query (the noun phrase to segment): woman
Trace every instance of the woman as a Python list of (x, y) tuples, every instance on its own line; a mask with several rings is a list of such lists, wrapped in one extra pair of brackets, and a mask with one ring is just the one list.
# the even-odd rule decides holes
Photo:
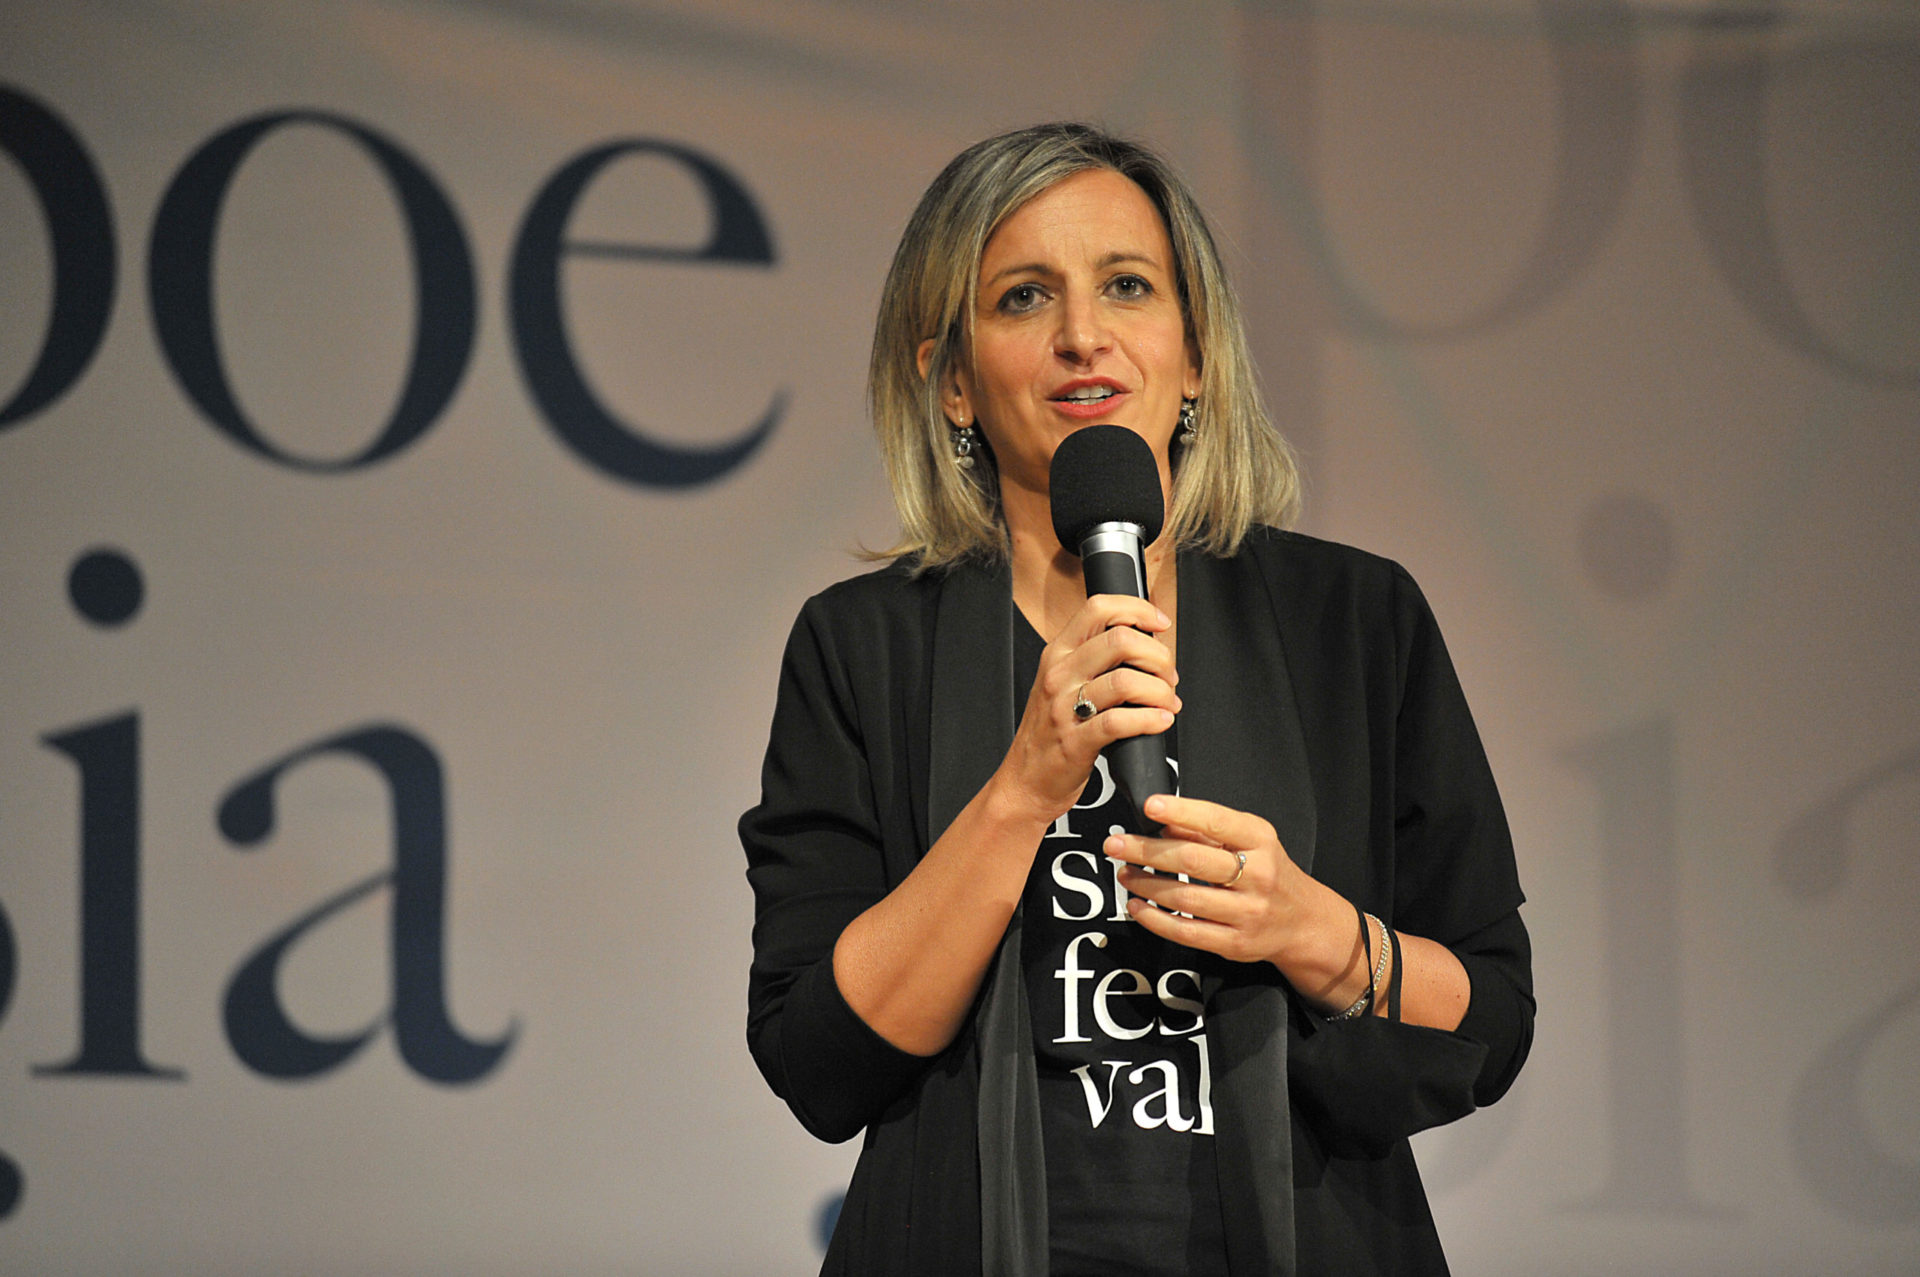
[[(802, 610), (786, 654), (759, 804), (740, 821), (757, 906), (748, 1039), (761, 1070), (810, 1131), (831, 1141), (867, 1134), (824, 1270), (868, 1274), (1443, 1272), (1446, 1267), (1405, 1137), (1499, 1098), (1526, 1057), (1533, 1015), (1527, 938), (1507, 826), (1476, 734), (1430, 612), (1407, 574), (1388, 561), (1284, 531), (1298, 499), (1292, 459), (1259, 408), (1235, 299), (1192, 195), (1155, 154), (1082, 125), (1047, 125), (987, 140), (957, 156), (924, 195), (893, 260), (876, 327), (869, 391), (905, 533), (886, 568), (828, 589)], [(1061, 438), (1095, 421), (1132, 429), (1151, 447), (1170, 506), (1166, 530), (1146, 553), (1151, 601), (1084, 594), (1078, 560), (1053, 535), (1048, 466)], [(1129, 831), (1099, 750), (1116, 738), (1167, 733), (1182, 793), (1149, 800), (1163, 837)]]

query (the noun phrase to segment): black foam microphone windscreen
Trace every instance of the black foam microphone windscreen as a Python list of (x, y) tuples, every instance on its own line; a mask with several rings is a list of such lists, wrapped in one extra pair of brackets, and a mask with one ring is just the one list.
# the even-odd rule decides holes
[(1151, 448), (1142, 437), (1121, 426), (1106, 424), (1077, 429), (1059, 444), (1050, 466), (1050, 499), (1053, 525), (1061, 545), (1077, 552), (1089, 529), (1107, 521), (1138, 525), (1142, 546), (1152, 544), (1163, 526), (1164, 506), (1158, 469)]
[[(1078, 429), (1059, 444), (1050, 466), (1050, 501), (1053, 525), (1063, 547), (1081, 556), (1087, 593), (1148, 597), (1144, 549), (1160, 534), (1165, 511), (1158, 468), (1150, 446), (1138, 435), (1118, 425), (1102, 424)], [(1146, 817), (1143, 804), (1151, 795), (1175, 793), (1175, 783), (1162, 735), (1144, 735), (1117, 739), (1103, 750), (1115, 783), (1125, 793), (1138, 832), (1158, 836), (1161, 826)]]

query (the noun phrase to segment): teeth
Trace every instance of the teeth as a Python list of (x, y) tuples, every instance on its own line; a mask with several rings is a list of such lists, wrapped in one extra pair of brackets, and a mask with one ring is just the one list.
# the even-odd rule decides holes
[(1096, 402), (1113, 396), (1115, 391), (1110, 388), (1102, 387), (1093, 387), (1071, 392), (1061, 397), (1068, 402)]

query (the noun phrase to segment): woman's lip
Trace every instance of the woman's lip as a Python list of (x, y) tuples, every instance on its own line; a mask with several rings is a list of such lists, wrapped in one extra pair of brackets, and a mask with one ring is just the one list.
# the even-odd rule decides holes
[(1127, 397), (1127, 392), (1118, 391), (1105, 398), (1089, 400), (1052, 399), (1048, 402), (1058, 411), (1067, 416), (1077, 419), (1090, 419), (1106, 416), (1121, 404)]

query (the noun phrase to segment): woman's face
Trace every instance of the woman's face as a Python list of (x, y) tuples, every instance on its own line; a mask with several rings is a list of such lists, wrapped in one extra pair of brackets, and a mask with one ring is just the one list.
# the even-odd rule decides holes
[(971, 350), (958, 362), (945, 395), (950, 420), (976, 422), (992, 447), (1002, 485), (1045, 494), (1053, 451), (1066, 435), (1091, 423), (1113, 423), (1133, 430), (1149, 442), (1160, 468), (1163, 488), (1170, 484), (1169, 452), (1182, 398), (1198, 395), (1199, 373), (1185, 334), (1170, 240), (1154, 204), (1133, 180), (1110, 170), (1089, 170), (1061, 180), (1007, 217), (988, 240), (980, 263)]

